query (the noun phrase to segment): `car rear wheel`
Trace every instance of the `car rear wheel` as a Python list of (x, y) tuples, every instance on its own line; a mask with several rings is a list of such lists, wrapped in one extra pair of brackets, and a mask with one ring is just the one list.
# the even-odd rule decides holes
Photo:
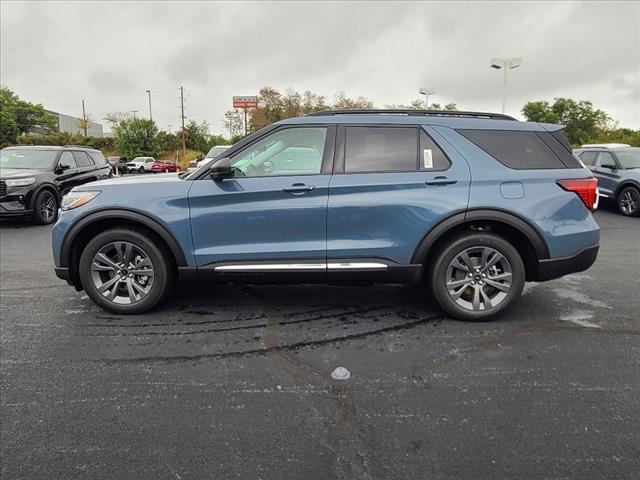
[(470, 321), (483, 321), (502, 313), (511, 306), (515, 299), (519, 297), (524, 286), (525, 272), (523, 261), (513, 246), (503, 238), (492, 233), (474, 232), (459, 235), (442, 247), (436, 254), (430, 273), (430, 285), (434, 296), (443, 309), (455, 318)]
[(175, 275), (169, 254), (151, 237), (139, 231), (130, 229), (113, 229), (100, 233), (89, 242), (83, 251), (79, 263), (79, 275), (81, 283), (87, 294), (95, 303), (110, 312), (124, 314), (138, 314), (149, 310), (159, 303), (170, 291)]
[(618, 197), (618, 206), (620, 213), (626, 216), (640, 216), (640, 190), (634, 187), (630, 186), (623, 189), (620, 193)]
[(57, 219), (58, 205), (56, 196), (50, 190), (42, 190), (37, 196), (34, 203), (33, 223), (40, 225), (51, 224)]

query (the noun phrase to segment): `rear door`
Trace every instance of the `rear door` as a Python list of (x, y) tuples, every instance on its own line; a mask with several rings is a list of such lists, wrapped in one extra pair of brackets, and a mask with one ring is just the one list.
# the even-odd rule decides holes
[(335, 127), (314, 125), (282, 127), (257, 140), (232, 156), (231, 163), (236, 176), (220, 181), (214, 181), (207, 177), (193, 182), (189, 195), (193, 241), (198, 267), (202, 269), (215, 269), (226, 272), (277, 272), (282, 273), (310, 271), (320, 274), (322, 280), (326, 279), (326, 221), (328, 189), (335, 136)]
[(93, 160), (86, 153), (82, 151), (74, 151), (73, 154), (74, 157), (78, 166), (77, 174), (75, 181), (76, 184), (81, 184), (96, 180), (96, 167)]
[(329, 269), (330, 279), (335, 279), (349, 263), (355, 268), (375, 268), (380, 262), (408, 264), (419, 243), (432, 227), (446, 216), (466, 209), (469, 195), (470, 172), (466, 162), (439, 134), (429, 127), (400, 125), (347, 125), (339, 127), (336, 148), (336, 167), (330, 184), (327, 223), (327, 250), (328, 264), (336, 263), (336, 273)]

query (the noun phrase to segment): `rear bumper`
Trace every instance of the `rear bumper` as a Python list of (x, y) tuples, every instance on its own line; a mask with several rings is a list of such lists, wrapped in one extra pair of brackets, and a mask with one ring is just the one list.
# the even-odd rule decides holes
[(531, 280), (536, 281), (542, 281), (554, 279), (568, 274), (580, 272), (586, 270), (592, 266), (598, 255), (599, 245), (586, 247), (574, 255), (560, 258), (539, 260), (537, 271)]

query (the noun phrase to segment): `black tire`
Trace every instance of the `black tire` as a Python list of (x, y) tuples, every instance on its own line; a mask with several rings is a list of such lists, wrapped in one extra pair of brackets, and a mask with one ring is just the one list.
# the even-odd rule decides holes
[[(444, 310), (456, 319), (467, 321), (485, 321), (505, 312), (521, 294), (525, 280), (525, 269), (522, 259), (514, 247), (505, 239), (495, 234), (482, 232), (468, 232), (456, 236), (442, 246), (435, 254), (428, 268), (427, 276), (432, 294)], [(484, 270), (476, 266), (472, 273), (466, 273), (461, 269), (451, 266), (452, 262), (464, 252), (477, 252), (478, 257), (467, 256), (474, 262), (481, 264), (480, 256), (483, 250), (490, 252), (495, 251), (502, 255), (508, 264), (502, 260), (496, 265)], [(472, 282), (473, 286), (468, 283), (463, 284), (455, 293), (464, 292), (455, 301), (447, 286), (447, 282)], [(474, 296), (476, 290), (481, 291), (478, 295), (481, 301), (493, 294), (494, 298), (488, 299), (489, 307), (483, 301), (484, 309), (473, 310)], [(500, 288), (505, 288), (506, 282), (511, 281), (507, 292), (503, 292), (488, 284), (490, 280), (493, 284), (500, 283)], [(506, 276), (510, 273), (510, 279), (492, 280), (492, 274), (498, 278)], [(461, 276), (450, 278), (452, 271)], [(467, 307), (461, 306), (458, 302), (469, 303)], [(488, 275), (481, 275), (485, 270), (490, 278), (483, 278)], [(500, 272), (500, 267), (508, 267)], [(491, 305), (491, 301), (496, 301), (496, 305)]]
[(144, 174), (145, 172), (144, 166), (143, 168), (142, 166), (138, 168), (138, 172), (141, 174)]
[(626, 216), (633, 216), (635, 217), (640, 216), (640, 190), (632, 186), (630, 186), (623, 189), (618, 195), (617, 202), (620, 213)]
[(56, 221), (58, 213), (58, 203), (56, 195), (49, 190), (41, 190), (36, 197), (33, 204), (34, 211), (32, 219), (33, 223), (39, 225), (45, 225), (53, 223)]
[[(134, 229), (124, 228), (117, 228), (101, 232), (88, 242), (81, 255), (78, 267), (80, 281), (87, 294), (97, 305), (110, 312), (120, 314), (138, 314), (148, 311), (161, 302), (172, 289), (176, 276), (175, 269), (169, 252), (154, 237)], [(125, 304), (120, 304), (110, 300), (99, 291), (93, 276), (92, 267), (96, 254), (114, 242), (124, 242), (132, 245), (148, 256), (153, 272), (151, 286), (145, 296), (135, 303)], [(125, 288), (124, 284), (121, 288)]]

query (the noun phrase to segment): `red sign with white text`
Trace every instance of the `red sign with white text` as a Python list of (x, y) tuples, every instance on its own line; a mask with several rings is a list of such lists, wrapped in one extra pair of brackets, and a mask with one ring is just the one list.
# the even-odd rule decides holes
[(233, 108), (253, 108), (257, 107), (258, 100), (258, 96), (233, 96)]

